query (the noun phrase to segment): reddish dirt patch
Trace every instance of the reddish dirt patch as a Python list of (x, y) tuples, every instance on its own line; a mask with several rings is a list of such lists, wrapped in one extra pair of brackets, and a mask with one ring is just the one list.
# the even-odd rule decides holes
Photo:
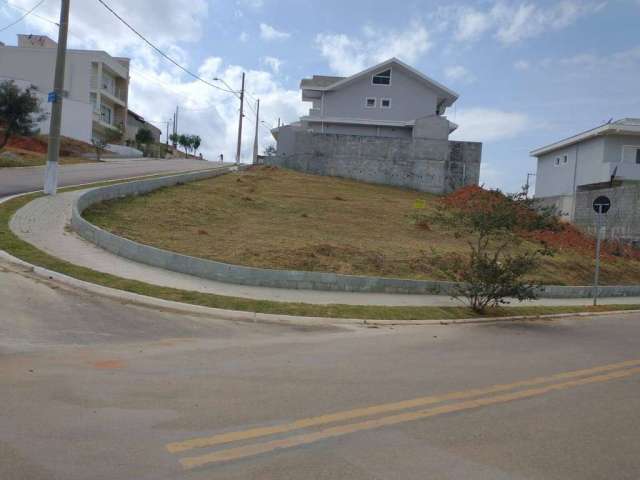
[(47, 146), (45, 142), (35, 137), (14, 137), (9, 140), (8, 145), (10, 147), (25, 150), (32, 152), (39, 153), (46, 153), (47, 149)]
[(124, 362), (114, 359), (109, 360), (105, 360), (94, 362), (93, 366), (98, 369), (103, 369), (107, 370), (120, 369), (124, 368), (125, 366)]

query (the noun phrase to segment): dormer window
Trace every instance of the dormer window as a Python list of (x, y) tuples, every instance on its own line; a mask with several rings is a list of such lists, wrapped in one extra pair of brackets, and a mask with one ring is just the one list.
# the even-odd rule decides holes
[(375, 85), (390, 85), (391, 83), (391, 69), (387, 69), (387, 70), (379, 72), (373, 76), (372, 83)]
[(376, 108), (376, 104), (377, 102), (375, 97), (367, 97), (365, 103), (365, 107), (368, 108)]

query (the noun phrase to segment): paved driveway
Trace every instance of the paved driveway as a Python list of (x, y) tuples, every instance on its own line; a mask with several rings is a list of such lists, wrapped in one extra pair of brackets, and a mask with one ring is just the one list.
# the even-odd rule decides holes
[(129, 305), (70, 289), (0, 263), (0, 477), (4, 480), (215, 480), (324, 480), (527, 479), (546, 480), (637, 479), (640, 471), (640, 317), (631, 315), (501, 325), (339, 329), (235, 323)]
[[(154, 174), (211, 168), (220, 164), (210, 162), (186, 159), (169, 159), (165, 160), (149, 159), (133, 159), (106, 162), (59, 166), (59, 186), (64, 186)], [(43, 189), (44, 167), (28, 167), (26, 168), (0, 168), (0, 198), (15, 194), (39, 190)]]

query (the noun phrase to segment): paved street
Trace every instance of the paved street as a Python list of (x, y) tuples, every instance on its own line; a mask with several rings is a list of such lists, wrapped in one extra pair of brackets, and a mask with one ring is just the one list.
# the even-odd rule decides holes
[[(171, 172), (212, 168), (220, 164), (196, 160), (180, 159), (155, 160), (151, 159), (133, 159), (95, 163), (59, 166), (59, 185), (64, 186), (146, 175)], [(43, 189), (44, 167), (29, 167), (27, 168), (0, 169), (0, 197)]]
[(549, 322), (462, 326), (379, 328), (298, 327), (229, 322), (124, 304), (37, 279), (14, 265), (0, 264), (0, 476), (3, 480), (102, 479), (444, 479), (637, 479), (640, 468), (640, 317), (628, 315)]

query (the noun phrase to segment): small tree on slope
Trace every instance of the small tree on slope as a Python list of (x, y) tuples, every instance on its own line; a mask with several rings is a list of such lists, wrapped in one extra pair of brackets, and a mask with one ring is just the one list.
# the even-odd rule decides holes
[(495, 307), (508, 303), (508, 298), (514, 298), (520, 301), (536, 299), (537, 284), (525, 281), (525, 276), (533, 271), (539, 264), (540, 256), (552, 254), (546, 247), (518, 249), (522, 242), (519, 231), (538, 229), (547, 224), (552, 224), (554, 220), (534, 211), (529, 203), (520, 196), (507, 197), (497, 190), (485, 190), (479, 187), (467, 187), (443, 199), (436, 213), (424, 214), (424, 204), (419, 204), (416, 219), (422, 224), (428, 223), (440, 225), (457, 238), (466, 238), (469, 249), (468, 257), (453, 262), (448, 267), (450, 275), (459, 283), (453, 294), (454, 298), (464, 299), (475, 312), (484, 313), (487, 307)]
[(3, 131), (0, 137), (0, 151), (5, 147), (12, 136), (18, 135), (27, 136), (35, 134), (36, 125), (46, 117), (41, 114), (39, 99), (34, 93), (32, 88), (28, 88), (23, 91), (12, 81), (4, 81), (0, 83), (0, 127)]

